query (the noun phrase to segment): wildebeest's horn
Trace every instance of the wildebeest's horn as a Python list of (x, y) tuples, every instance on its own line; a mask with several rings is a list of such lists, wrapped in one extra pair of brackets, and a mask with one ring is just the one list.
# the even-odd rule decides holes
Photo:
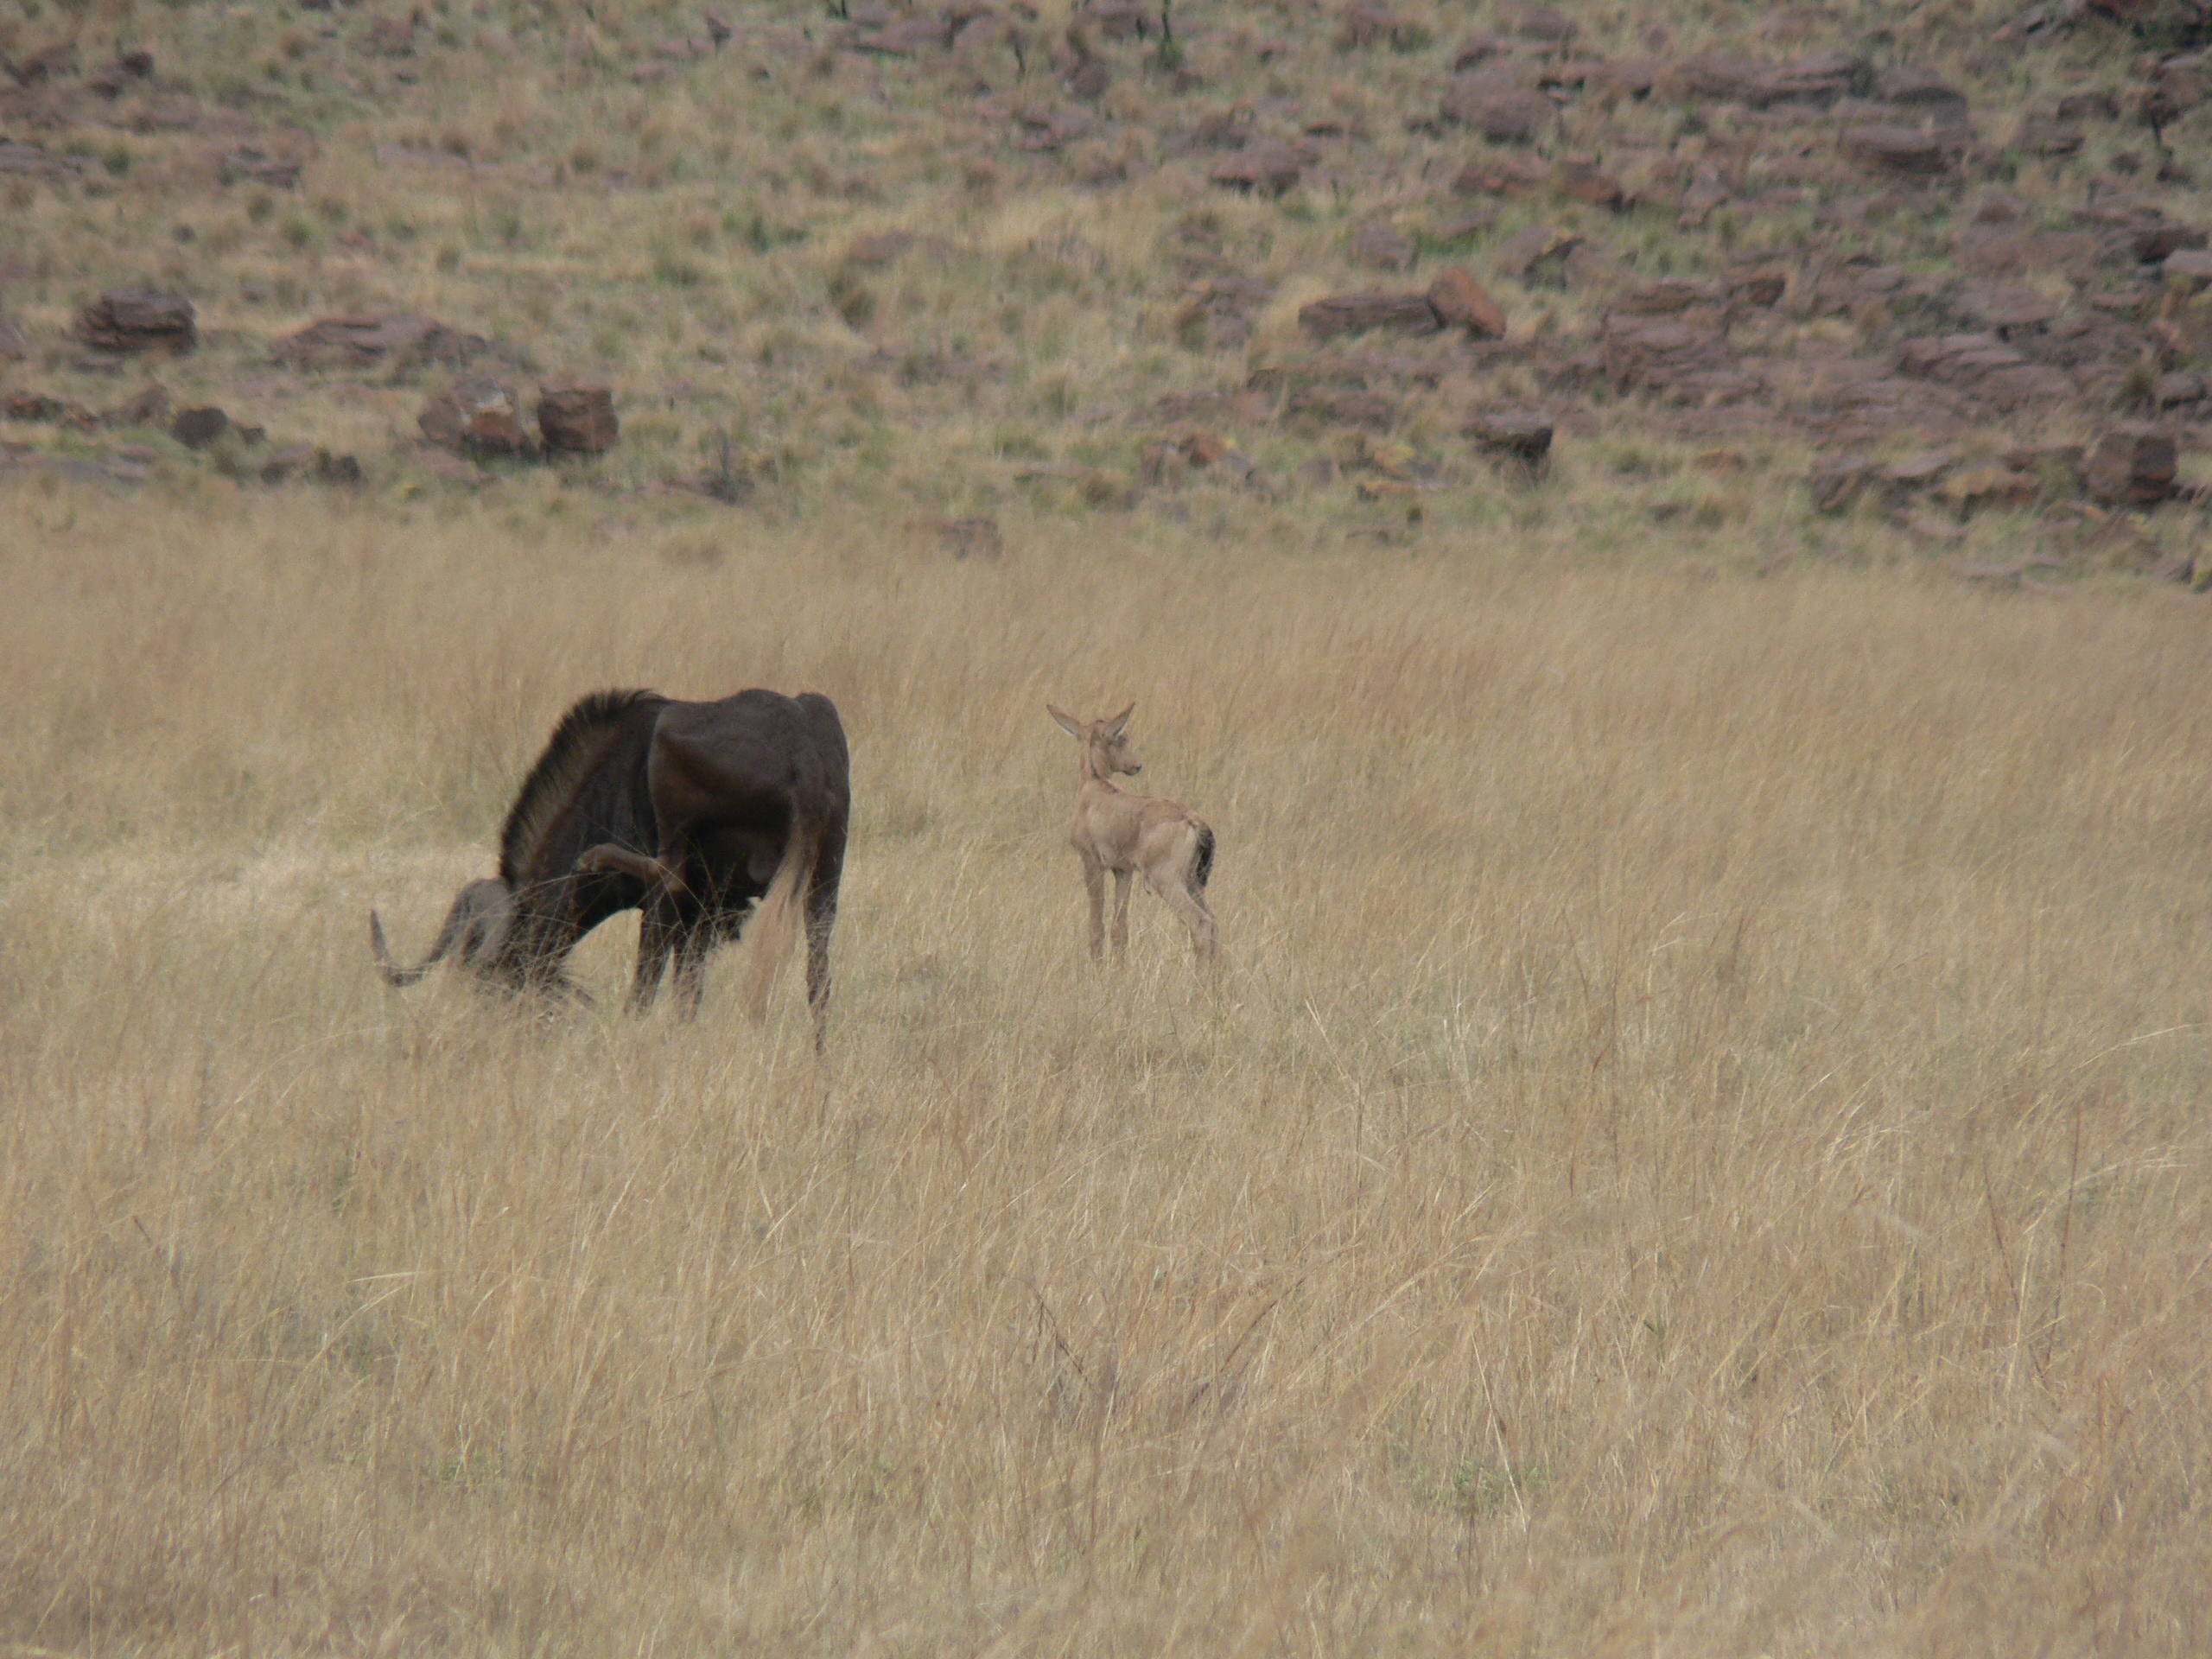
[(472, 883), (463, 887), (450, 906), (430, 950), (423, 962), (412, 969), (403, 967), (392, 958), (377, 912), (372, 912), (370, 921), (372, 947), (378, 967), (389, 984), (397, 988), (413, 985), (453, 950), (478, 906), (476, 889), (482, 884)]

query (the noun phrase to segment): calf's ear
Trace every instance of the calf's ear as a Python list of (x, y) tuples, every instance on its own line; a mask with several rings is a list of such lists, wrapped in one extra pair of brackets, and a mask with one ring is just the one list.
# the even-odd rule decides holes
[(1123, 734), (1128, 722), (1134, 710), (1135, 705), (1133, 702), (1118, 714), (1112, 717), (1107, 733), (1109, 739), (1118, 739)]
[(1061, 728), (1071, 734), (1080, 738), (1083, 734), (1081, 723), (1071, 715), (1048, 702), (1046, 706), (1050, 715)]

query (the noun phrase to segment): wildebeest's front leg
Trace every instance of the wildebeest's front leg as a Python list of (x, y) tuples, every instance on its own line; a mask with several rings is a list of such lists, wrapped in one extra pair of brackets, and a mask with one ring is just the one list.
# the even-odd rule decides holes
[(685, 928), (677, 938), (675, 954), (675, 991), (683, 1016), (688, 1020), (697, 1017), (703, 998), (705, 958), (713, 941), (711, 929), (702, 923)]
[(657, 995), (670, 955), (677, 947), (683, 926), (671, 905), (664, 899), (650, 899), (641, 911), (637, 962), (626, 1006), (631, 1013), (642, 1014), (650, 1008)]

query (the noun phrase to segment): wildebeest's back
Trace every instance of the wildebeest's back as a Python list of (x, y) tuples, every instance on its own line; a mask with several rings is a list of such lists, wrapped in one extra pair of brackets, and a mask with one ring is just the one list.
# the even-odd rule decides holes
[(652, 798), (661, 810), (705, 824), (772, 835), (780, 842), (794, 812), (820, 827), (833, 817), (842, 824), (849, 798), (849, 758), (842, 726), (830, 701), (812, 692), (795, 699), (766, 690), (751, 690), (711, 702), (668, 704), (659, 712), (648, 770)]

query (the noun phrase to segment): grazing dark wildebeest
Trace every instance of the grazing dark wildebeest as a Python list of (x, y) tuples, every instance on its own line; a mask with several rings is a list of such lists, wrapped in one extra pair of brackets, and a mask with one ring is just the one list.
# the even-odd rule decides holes
[(848, 743), (834, 705), (823, 696), (750, 690), (715, 702), (676, 702), (647, 691), (607, 690), (585, 696), (565, 714), (519, 791), (501, 832), (499, 875), (467, 883), (453, 902), (428, 957), (413, 969), (394, 963), (374, 912), (370, 925), (376, 960), (391, 984), (408, 986), (448, 954), (487, 982), (519, 990), (582, 995), (564, 971), (567, 957), (586, 933), (623, 909), (641, 908), (639, 953), (628, 1006), (639, 1012), (651, 1005), (671, 956), (679, 994), (693, 1013), (701, 1001), (705, 953), (718, 941), (737, 938), (754, 900), (756, 948), (747, 1001), (757, 1020), (804, 910), (808, 995), (820, 1048), (830, 988), (829, 953), (847, 836), (849, 802)]

